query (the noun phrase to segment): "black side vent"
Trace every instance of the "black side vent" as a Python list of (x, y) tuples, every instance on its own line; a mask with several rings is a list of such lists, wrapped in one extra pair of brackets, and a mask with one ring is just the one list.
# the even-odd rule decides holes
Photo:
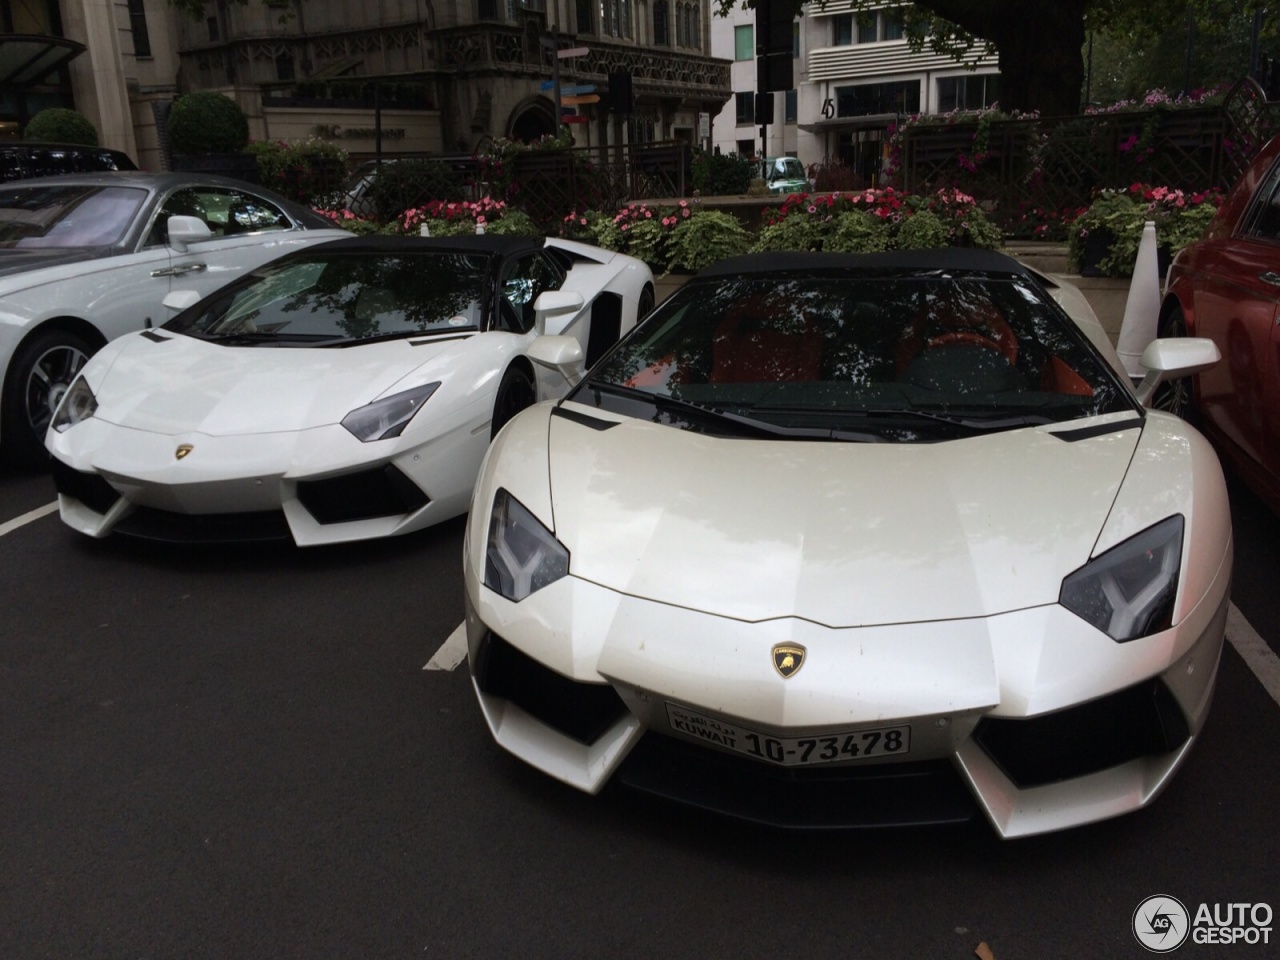
[(368, 470), (314, 481), (299, 481), (298, 499), (320, 524), (330, 524), (408, 514), (424, 506), (430, 498), (392, 463)]
[(269, 511), (227, 514), (193, 515), (175, 513), (144, 507), (136, 508), (113, 529), (115, 533), (140, 539), (171, 543), (236, 543), (288, 540), (292, 537), (282, 511)]
[(475, 667), (476, 681), (482, 691), (509, 701), (563, 734), (583, 744), (593, 744), (626, 712), (625, 705), (612, 687), (606, 684), (576, 682), (539, 663), (516, 649), (497, 635), (488, 633), (482, 643)]
[(1023, 788), (1053, 783), (1094, 773), (1141, 757), (1163, 755), (1180, 747), (1191, 736), (1186, 719), (1167, 687), (1157, 678), (1087, 703), (1043, 716), (1026, 719), (985, 718), (980, 721), (973, 737), (1016, 785)]
[(51, 458), (52, 474), (55, 486), (58, 493), (78, 500), (91, 510), (99, 514), (106, 514), (119, 498), (118, 494), (101, 475), (77, 471), (56, 458)]

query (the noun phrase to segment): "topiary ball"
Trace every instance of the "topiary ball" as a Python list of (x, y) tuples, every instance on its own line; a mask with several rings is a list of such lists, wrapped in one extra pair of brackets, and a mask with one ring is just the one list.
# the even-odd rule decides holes
[(99, 145), (98, 133), (92, 123), (82, 114), (75, 110), (63, 108), (49, 108), (39, 112), (32, 117), (24, 130), (24, 140), (95, 146)]
[(237, 103), (225, 95), (210, 91), (196, 91), (180, 97), (174, 104), (169, 115), (168, 130), (173, 152), (179, 154), (239, 153), (245, 149), (249, 139), (248, 121)]

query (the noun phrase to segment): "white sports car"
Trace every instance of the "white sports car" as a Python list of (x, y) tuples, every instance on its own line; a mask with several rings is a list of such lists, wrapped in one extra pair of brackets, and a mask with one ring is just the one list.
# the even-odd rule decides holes
[[(72, 527), (95, 538), (115, 532), (169, 540), (236, 540), (290, 537), (302, 546), (404, 534), (463, 513), (491, 435), (515, 413), (540, 399), (561, 396), (571, 384), (566, 374), (610, 347), (653, 303), (652, 274), (643, 261), (569, 241), (488, 235), (447, 239), (376, 237), (332, 241), (279, 259), (193, 305), (161, 327), (118, 338), (93, 357), (70, 386), (47, 435), (62, 519)], [(170, 299), (196, 300), (195, 294), (174, 293)]]
[(7, 459), (27, 464), (44, 463), (43, 439), (53, 411), (73, 378), (91, 354), (121, 334), (162, 324), (173, 314), (161, 304), (175, 286), (206, 294), (259, 265), (307, 245), (351, 235), (316, 214), (269, 191), (222, 177), (174, 173), (106, 172), (17, 181), (0, 185), (0, 444)]
[(1083, 301), (1001, 255), (968, 250), (869, 255), (774, 254), (729, 260), (696, 276), (617, 346), (561, 401), (522, 412), (496, 437), (478, 479), (463, 546), (469, 660), (479, 705), (498, 744), (535, 767), (588, 793), (616, 779), (641, 790), (761, 822), (802, 826), (949, 823), (982, 811), (1003, 837), (1051, 831), (1132, 811), (1154, 799), (1186, 756), (1206, 717), (1222, 643), (1233, 559), (1225, 482), (1212, 449), (1185, 421), (1143, 408), (1159, 379), (1212, 365), (1218, 353), (1206, 340), (1155, 341), (1143, 356), (1150, 375), (1135, 393)]

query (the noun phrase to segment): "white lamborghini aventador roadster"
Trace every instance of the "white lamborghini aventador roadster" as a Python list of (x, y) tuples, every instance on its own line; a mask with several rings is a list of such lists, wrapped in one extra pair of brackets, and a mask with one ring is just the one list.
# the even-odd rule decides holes
[(1003, 837), (1036, 834), (1123, 814), (1151, 802), (1187, 755), (1206, 717), (1221, 649), (1232, 568), (1232, 537), (1223, 475), (1209, 444), (1184, 421), (1143, 407), (1159, 380), (1211, 366), (1218, 353), (1206, 340), (1155, 341), (1143, 356), (1150, 376), (1135, 392), (1082, 302), (998, 253), (936, 251), (865, 256), (776, 254), (727, 261), (696, 276), (601, 360), (562, 401), (522, 412), (498, 436), (480, 472), (464, 543), (469, 660), (480, 707), (497, 742), (528, 763), (586, 792), (612, 781), (753, 820), (795, 826), (941, 823), (983, 813)]
[(275, 261), (187, 308), (163, 326), (117, 338), (92, 358), (69, 386), (46, 435), (63, 521), (94, 538), (113, 533), (174, 540), (235, 540), (281, 537), (309, 546), (407, 533), (464, 513), (489, 439), (513, 414), (540, 399), (561, 396), (572, 384), (565, 374), (600, 355), (653, 304), (652, 272), (641, 260), (565, 241), (487, 235), (452, 239), (354, 238), (321, 244)]

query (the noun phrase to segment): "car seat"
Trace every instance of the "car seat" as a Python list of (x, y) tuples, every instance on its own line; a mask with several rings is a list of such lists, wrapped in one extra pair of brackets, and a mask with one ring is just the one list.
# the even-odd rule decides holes
[(815, 381), (820, 379), (823, 342), (821, 331), (813, 314), (776, 295), (754, 294), (730, 305), (712, 337), (712, 361), (709, 383), (794, 382)]

